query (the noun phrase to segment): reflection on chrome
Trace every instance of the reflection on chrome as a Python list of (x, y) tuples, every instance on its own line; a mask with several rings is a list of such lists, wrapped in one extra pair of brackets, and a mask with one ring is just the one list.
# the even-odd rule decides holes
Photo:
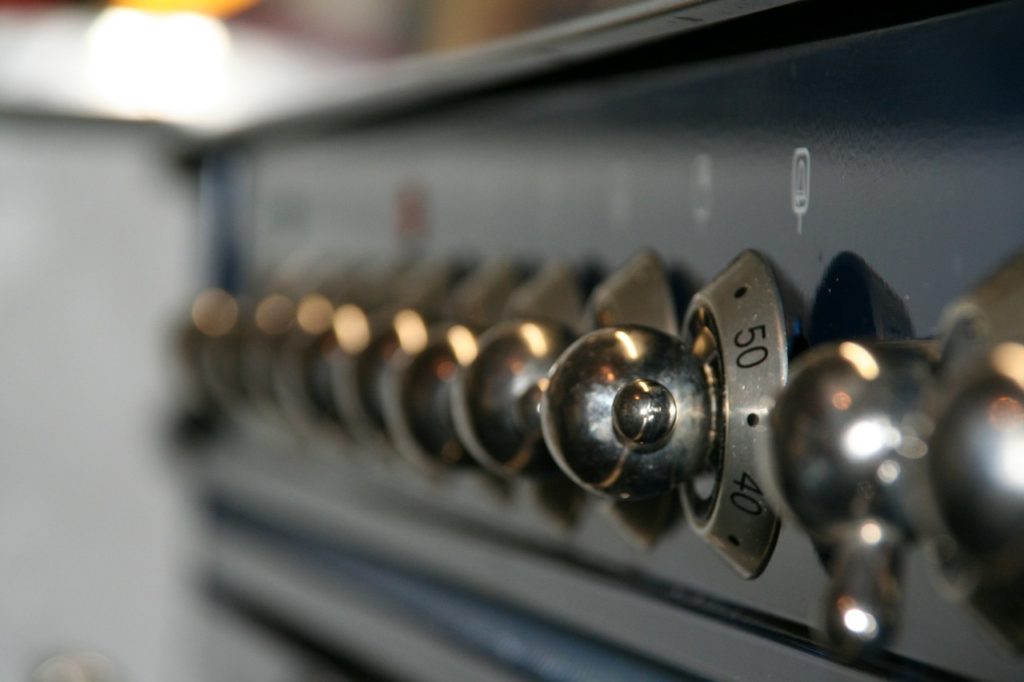
[(887, 450), (898, 446), (901, 439), (899, 431), (893, 427), (887, 417), (879, 415), (863, 418), (856, 421), (848, 427), (843, 436), (843, 443), (848, 453), (857, 459), (868, 459), (878, 456)]
[(867, 381), (871, 381), (877, 378), (879, 374), (879, 366), (872, 353), (863, 346), (859, 344), (851, 342), (842, 342), (838, 348), (838, 354), (850, 363), (862, 378)]
[(271, 294), (260, 301), (256, 308), (254, 319), (257, 327), (267, 335), (279, 335), (288, 330), (294, 320), (295, 314), (295, 305), (289, 298), (281, 294)]
[(192, 321), (197, 329), (204, 334), (215, 337), (224, 335), (231, 331), (237, 323), (239, 315), (239, 309), (237, 301), (223, 289), (213, 288), (202, 291), (196, 298), (193, 304), (191, 312)]
[(639, 352), (633, 340), (628, 332), (619, 330), (614, 333), (615, 338), (622, 344), (624, 351), (629, 359), (635, 360), (639, 359)]
[(850, 632), (869, 640), (877, 631), (877, 622), (873, 615), (860, 608), (854, 606), (845, 610), (843, 614), (843, 623)]
[(526, 343), (530, 353), (537, 358), (543, 357), (548, 353), (549, 349), (545, 334), (536, 323), (528, 322), (524, 322), (520, 327), (520, 334)]
[(835, 409), (842, 411), (848, 410), (852, 403), (852, 399), (849, 393), (838, 389), (832, 396), (831, 403)]
[(447, 332), (447, 340), (458, 363), (462, 366), (467, 366), (476, 358), (478, 350), (476, 338), (472, 331), (462, 325), (452, 325)]
[(879, 464), (876, 474), (878, 481), (886, 485), (894, 483), (899, 477), (901, 470), (899, 463), (894, 460), (888, 459)]
[(401, 348), (404, 352), (410, 355), (418, 354), (426, 347), (428, 340), (428, 332), (426, 324), (423, 319), (416, 311), (409, 309), (399, 310), (393, 317), (393, 326)]
[(335, 335), (342, 350), (351, 355), (358, 354), (368, 346), (371, 338), (371, 332), (368, 317), (360, 307), (353, 304), (343, 304), (334, 313), (332, 322)]
[(996, 457), (998, 464), (998, 475), (1008, 486), (1019, 491), (1024, 491), (1024, 421), (1018, 420), (1016, 427), (1012, 433), (1007, 433), (998, 441)]
[(309, 335), (319, 335), (329, 330), (332, 322), (333, 307), (328, 299), (321, 294), (313, 293), (302, 297), (297, 305), (296, 317), (299, 327)]
[(989, 405), (987, 411), (989, 421), (992, 426), (1001, 431), (1006, 431), (1018, 429), (1024, 424), (1024, 405), (1019, 401), (1009, 396), (1001, 396), (992, 401)]
[(859, 533), (861, 539), (865, 544), (874, 545), (881, 541), (883, 537), (883, 532), (881, 527), (877, 522), (869, 521), (861, 525)]
[(992, 363), (997, 371), (1024, 388), (1024, 345), (1017, 343), (1006, 342), (998, 345), (992, 352)]

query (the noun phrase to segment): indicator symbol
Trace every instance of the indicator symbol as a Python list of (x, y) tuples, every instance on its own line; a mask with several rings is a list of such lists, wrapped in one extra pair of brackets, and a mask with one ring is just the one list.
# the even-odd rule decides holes
[(810, 155), (807, 147), (796, 148), (793, 155), (791, 177), (791, 201), (792, 209), (798, 218), (797, 227), (798, 234), (802, 234), (802, 220), (809, 207), (810, 197)]
[(693, 219), (698, 228), (705, 229), (711, 217), (714, 197), (713, 186), (713, 164), (711, 155), (703, 153), (695, 157), (692, 166), (692, 184), (691, 191), (693, 207)]

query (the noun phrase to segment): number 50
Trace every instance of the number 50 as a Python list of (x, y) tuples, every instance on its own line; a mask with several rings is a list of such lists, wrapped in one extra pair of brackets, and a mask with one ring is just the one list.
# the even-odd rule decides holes
[(768, 348), (763, 345), (754, 345), (757, 340), (767, 341), (766, 325), (757, 325), (739, 331), (734, 338), (735, 345), (739, 348), (744, 349), (736, 358), (736, 364), (739, 368), (746, 369), (756, 367), (765, 361), (768, 356)]

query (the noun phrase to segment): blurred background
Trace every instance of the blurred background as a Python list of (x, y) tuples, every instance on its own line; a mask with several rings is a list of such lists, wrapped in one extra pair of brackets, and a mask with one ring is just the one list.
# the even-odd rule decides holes
[(630, 0), (129, 0), (109, 3), (34, 0), (0, 1), (0, 103), (5, 109), (168, 122), (202, 131), (223, 130), (277, 115), (300, 111), (351, 88), (365, 87), (379, 79), (382, 70), (405, 56), (442, 54), (515, 36), (524, 31), (628, 4)]
[(101, 651), (122, 669), (126, 680), (200, 679), (182, 667), (189, 659), (182, 636), (191, 595), (188, 587), (189, 510), (172, 478), (161, 437), (164, 419), (174, 400), (167, 326), (194, 286), (189, 261), (194, 212), (191, 191), (167, 163), (167, 139), (149, 129), (3, 119), (0, 125), (0, 308), (5, 324), (0, 336), (3, 388), (0, 392), (0, 428), (6, 439), (0, 463), (0, 566), (5, 586), (0, 592), (0, 679), (29, 680), (32, 668), (52, 654), (67, 650)]
[[(604, 0), (147, 0), (109, 2), (0, 1), (0, 309), (4, 323), (0, 338), (0, 432), (5, 436), (0, 465), (0, 567), (0, 679), (86, 680), (83, 670), (111, 668), (109, 680), (203, 680), (204, 628), (210, 621), (194, 591), (192, 550), (199, 532), (167, 451), (166, 422), (174, 404), (170, 325), (200, 283), (196, 238), (196, 200), (192, 179), (175, 163), (183, 148), (196, 139), (304, 109), (374, 82), (383, 70), (413, 55), (440, 55), (625, 2)], [(281, 657), (251, 658), (262, 679), (290, 679)]]

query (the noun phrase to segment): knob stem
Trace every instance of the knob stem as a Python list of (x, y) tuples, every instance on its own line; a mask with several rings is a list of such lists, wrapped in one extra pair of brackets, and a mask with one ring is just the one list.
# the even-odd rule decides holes
[(900, 544), (905, 538), (894, 527), (877, 520), (869, 520), (850, 526), (831, 563), (832, 579), (827, 601), (826, 630), (828, 638), (842, 656), (851, 660), (865, 654), (883, 649), (888, 644), (897, 628), (902, 597), (899, 584)]

